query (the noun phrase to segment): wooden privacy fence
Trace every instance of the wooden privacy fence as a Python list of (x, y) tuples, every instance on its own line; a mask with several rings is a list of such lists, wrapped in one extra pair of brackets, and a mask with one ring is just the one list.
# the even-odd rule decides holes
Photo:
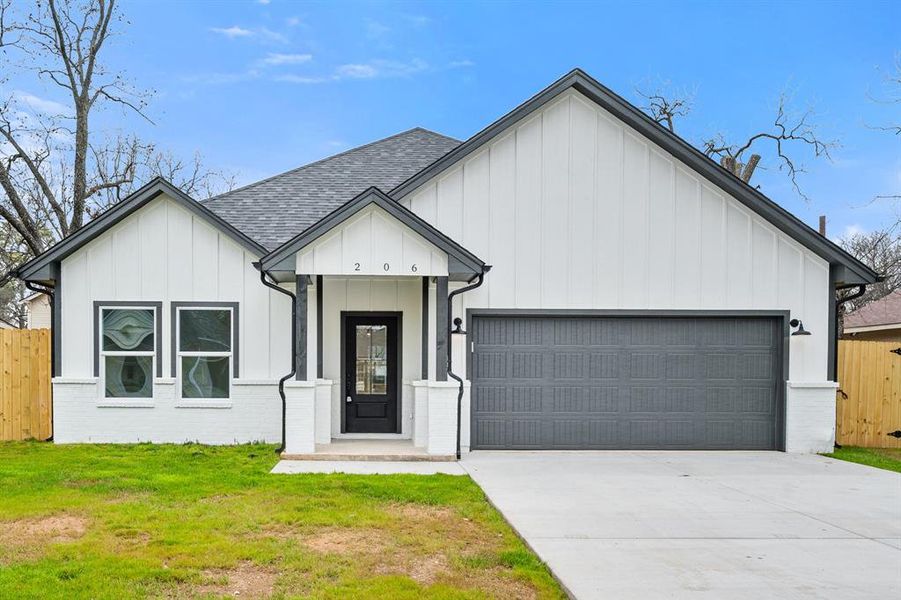
[(887, 435), (901, 429), (901, 352), (892, 352), (901, 346), (898, 342), (884, 342), (840, 340), (838, 353), (839, 387), (836, 411), (836, 441), (842, 445), (884, 448), (901, 448), (901, 438)]
[(47, 439), (51, 437), (50, 331), (46, 329), (31, 330), (0, 330), (0, 440)]

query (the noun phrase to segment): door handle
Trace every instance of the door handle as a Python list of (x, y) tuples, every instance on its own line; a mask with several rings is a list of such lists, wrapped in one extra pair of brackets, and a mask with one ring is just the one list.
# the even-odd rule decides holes
[(352, 401), (352, 397), (349, 395), (347, 395), (346, 398), (346, 403), (351, 403)]

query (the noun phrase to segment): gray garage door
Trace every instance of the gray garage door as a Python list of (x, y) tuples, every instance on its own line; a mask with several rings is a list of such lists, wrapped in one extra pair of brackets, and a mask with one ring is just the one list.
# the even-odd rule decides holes
[(774, 449), (780, 445), (782, 372), (782, 319), (739, 317), (648, 317), (496, 316), (474, 316), (472, 324), (472, 447), (478, 449)]

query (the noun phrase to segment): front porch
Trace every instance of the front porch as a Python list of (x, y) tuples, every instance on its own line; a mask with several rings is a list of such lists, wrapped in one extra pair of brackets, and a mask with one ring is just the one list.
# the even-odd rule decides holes
[[(263, 259), (262, 270), (294, 294), (294, 333), (295, 377), (285, 382), (285, 458), (308, 460), (368, 460), (429, 461), (454, 460), (458, 450), (458, 382), (448, 377), (448, 361), (454, 353), (454, 370), (465, 379), (465, 335), (450, 335), (449, 290), (482, 275), (488, 268), (470, 253), (377, 190), (370, 190), (329, 216), (277, 252)], [(468, 447), (469, 385), (464, 381), (460, 429), (461, 447)]]
[(426, 448), (415, 446), (411, 439), (359, 439), (335, 438), (324, 444), (315, 444), (314, 452), (307, 454), (293, 454), (283, 453), (281, 457), (284, 460), (343, 461), (374, 461), (397, 462), (439, 462), (456, 460), (454, 454), (443, 455), (429, 454)]

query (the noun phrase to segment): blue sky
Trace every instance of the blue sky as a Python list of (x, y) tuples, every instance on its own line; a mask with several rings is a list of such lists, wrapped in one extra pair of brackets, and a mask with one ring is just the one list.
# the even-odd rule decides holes
[(773, 170), (762, 171), (757, 182), (765, 193), (812, 225), (825, 212), (832, 237), (850, 228), (872, 229), (896, 217), (896, 206), (871, 200), (879, 194), (901, 193), (901, 137), (874, 130), (872, 126), (901, 121), (901, 105), (878, 104), (870, 98), (885, 96), (884, 80), (901, 48), (901, 2), (825, 2), (441, 3), (302, 3), (279, 0), (230, 2), (130, 2), (121, 7), (129, 22), (107, 51), (109, 65), (124, 69), (135, 82), (158, 91), (149, 111), (156, 125), (127, 122), (163, 147), (187, 156), (199, 150), (208, 165), (237, 172), (241, 184), (419, 125), (464, 140), (577, 65), (631, 101), (637, 101), (635, 87), (663, 79), (696, 92), (693, 112), (678, 129), (692, 143), (718, 131), (735, 140), (771, 123), (780, 91), (790, 91), (796, 111), (814, 106), (821, 137), (842, 142), (829, 163), (800, 153), (808, 171), (800, 180), (811, 201), (800, 200), (785, 177)]

